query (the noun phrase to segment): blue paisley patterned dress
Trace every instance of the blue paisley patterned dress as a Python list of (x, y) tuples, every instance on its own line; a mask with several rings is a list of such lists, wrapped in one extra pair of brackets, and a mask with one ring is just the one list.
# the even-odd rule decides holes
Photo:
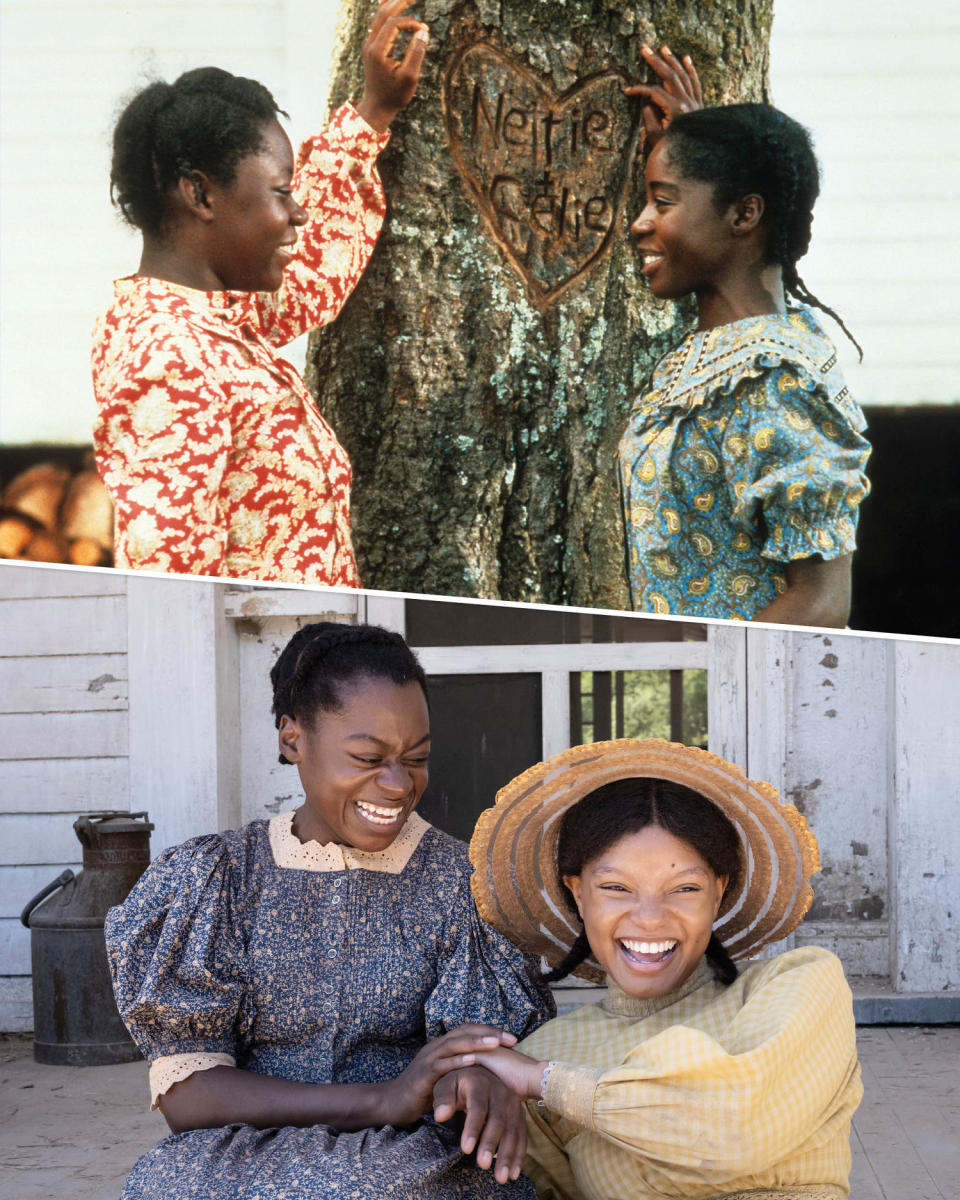
[(618, 451), (632, 605), (639, 610), (699, 617), (750, 619), (786, 590), (786, 563), (814, 556), (830, 560), (854, 551), (858, 506), (870, 489), (863, 469), (870, 452), (862, 413), (845, 388), (835, 349), (808, 309), (799, 308), (782, 315), (765, 315), (690, 334), (656, 366), (649, 391), (636, 401)]
[[(344, 1083), (387, 1080), (402, 1071), (425, 1041), (467, 1020), (487, 1020), (523, 1036), (553, 1014), (553, 1003), (533, 964), (479, 918), (472, 903), (467, 847), (413, 815), (393, 845), (379, 855), (296, 840), (289, 813), (224, 834), (200, 837), (160, 854), (122, 906), (110, 910), (105, 930), (119, 1011), (149, 1061), (154, 1094), (199, 1069), (224, 1063), (296, 1081)], [(503, 1187), (459, 1152), (458, 1133), (425, 1117), (413, 1127), (340, 1132), (326, 1126), (256, 1129), (243, 1123), (169, 1136), (137, 1162), (123, 1192), (123, 1200), (382, 1200), (387, 1197), (534, 1200), (535, 1192), (525, 1177)]]

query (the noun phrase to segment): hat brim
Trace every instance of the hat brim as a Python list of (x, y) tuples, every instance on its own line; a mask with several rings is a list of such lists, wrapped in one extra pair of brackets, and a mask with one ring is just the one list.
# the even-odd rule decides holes
[[(544, 957), (553, 968), (564, 958), (581, 929), (568, 905), (556, 864), (557, 840), (562, 818), (567, 809), (600, 786), (626, 777), (663, 778), (689, 787), (717, 805), (734, 825), (741, 842), (742, 869), (726, 888), (714, 931), (733, 959), (747, 958), (796, 929), (813, 900), (809, 877), (820, 869), (816, 838), (797, 809), (779, 802), (776, 790), (768, 783), (746, 779), (741, 769), (706, 751), (662, 740), (622, 739), (574, 747), (525, 771), (498, 792), (494, 806), (481, 814), (470, 843), (473, 894), (481, 916), (527, 953)], [(574, 973), (597, 983), (604, 979), (600, 965), (590, 957)]]

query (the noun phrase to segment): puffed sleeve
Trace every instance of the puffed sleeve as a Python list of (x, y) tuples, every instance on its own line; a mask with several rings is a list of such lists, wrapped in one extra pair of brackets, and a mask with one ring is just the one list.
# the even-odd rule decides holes
[(199, 1068), (234, 1064), (244, 1025), (244, 967), (243, 938), (235, 884), (223, 840), (216, 835), (198, 838), (160, 854), (122, 905), (109, 909), (105, 924), (108, 957), (118, 1010), (133, 1039), (151, 1065), (152, 1097)]
[(444, 935), (437, 982), (425, 1005), (425, 1021), (428, 1038), (433, 1038), (465, 1022), (478, 1022), (501, 1026), (520, 1037), (531, 1032), (555, 1014), (555, 1004), (549, 987), (543, 983), (537, 961), (521, 953), (502, 935), (484, 922), (477, 912), (468, 886), (450, 916)]
[(115, 566), (178, 573), (221, 574), (226, 547), (226, 523), (220, 512), (220, 488), (228, 461), (232, 439), (229, 405), (205, 354), (208, 349), (186, 322), (173, 331), (161, 317), (141, 323), (123, 346), (123, 352), (108, 365), (94, 362), (99, 414), (94, 428), (94, 446), (99, 471), (113, 498), (115, 509)]
[(334, 320), (369, 262), (387, 210), (375, 159), (390, 138), (370, 128), (349, 102), (335, 111), (325, 132), (301, 145), (291, 191), (308, 214), (308, 223), (299, 230), (294, 260), (285, 268), (283, 286), (275, 293), (259, 293), (257, 302), (262, 332), (269, 342), (279, 346), (312, 329)]
[(861, 1096), (851, 996), (839, 960), (826, 951), (811, 949), (788, 953), (762, 966), (725, 1028), (709, 1034), (704, 1027), (677, 1024), (639, 1043), (616, 1069), (602, 1071), (558, 1062), (550, 1073), (545, 1092), (546, 1107), (580, 1127), (597, 1132), (605, 1140), (669, 1173), (671, 1179), (718, 1184), (766, 1170), (789, 1154), (818, 1143), (829, 1129), (849, 1120)]
[(803, 366), (786, 361), (773, 361), (757, 374), (745, 380), (730, 411), (723, 437), (723, 457), (732, 494), (734, 522), (750, 528), (762, 538), (761, 554), (771, 560), (784, 563), (817, 555), (829, 561), (855, 550), (858, 507), (870, 488), (863, 470), (871, 449), (862, 432), (866, 426), (859, 409), (843, 391), (835, 395), (823, 380), (816, 380)]

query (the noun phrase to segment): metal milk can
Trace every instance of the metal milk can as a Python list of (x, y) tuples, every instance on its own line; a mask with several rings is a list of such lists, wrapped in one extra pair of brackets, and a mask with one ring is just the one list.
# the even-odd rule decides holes
[(106, 811), (82, 815), (72, 826), (83, 846), (83, 869), (77, 876), (68, 868), (28, 903), (21, 914), (21, 922), (30, 929), (34, 1016), (34, 1058), (45, 1064), (99, 1065), (134, 1061), (142, 1057), (123, 1025), (114, 1000), (104, 941), (104, 919), (108, 909), (124, 900), (149, 863), (150, 823), (145, 812), (133, 813)]

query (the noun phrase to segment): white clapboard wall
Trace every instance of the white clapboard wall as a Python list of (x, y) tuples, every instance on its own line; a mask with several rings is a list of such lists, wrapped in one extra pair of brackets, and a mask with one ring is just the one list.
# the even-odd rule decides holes
[[(94, 317), (109, 301), (111, 279), (136, 269), (138, 241), (111, 212), (107, 192), (110, 133), (120, 97), (154, 74), (170, 78), (191, 66), (210, 63), (266, 81), (291, 115), (295, 141), (321, 122), (338, 0), (128, 0), (4, 0), (0, 28), (3, 173), (0, 179), (0, 313), (3, 331), (1, 436), (5, 442), (89, 443), (94, 410), (88, 374), (89, 336)], [(771, 51), (773, 99), (813, 128), (824, 165), (824, 193), (817, 210), (813, 250), (802, 266), (812, 288), (846, 317), (868, 351), (862, 369), (841, 338), (837, 341), (857, 397), (868, 404), (955, 403), (960, 397), (960, 341), (954, 333), (960, 310), (960, 147), (954, 131), (960, 112), (960, 30), (954, 5), (922, 0), (905, 12), (896, 0), (776, 0)], [(290, 350), (302, 363), (303, 344)]]
[(30, 968), (29, 936), (18, 917), (27, 901), (68, 866), (78, 871), (81, 849), (70, 825), (78, 814), (113, 807), (129, 809), (128, 752), (128, 674), (126, 578), (120, 574), (28, 569), (0, 566), (0, 1028), (32, 1028), (28, 979)]
[[(267, 673), (281, 645), (305, 621), (365, 619), (403, 629), (403, 598), (309, 589), (248, 588), (141, 575), (5, 564), (0, 574), (0, 1029), (30, 1028), (29, 937), (17, 918), (28, 898), (81, 856), (71, 826), (76, 814), (100, 809), (147, 810), (154, 824), (153, 853), (192, 836), (272, 814), (299, 802), (296, 774), (277, 764)], [(543, 754), (562, 749), (569, 734), (570, 670), (707, 668), (711, 749), (741, 763), (751, 776), (768, 780), (805, 812), (819, 840), (823, 870), (815, 881), (816, 905), (795, 939), (833, 947), (874, 1007), (868, 1019), (880, 1019), (891, 996), (900, 1004), (900, 1020), (943, 1020), (942, 1000), (960, 1004), (960, 737), (960, 644), (711, 625), (706, 642), (430, 647), (421, 650), (428, 674), (530, 671), (541, 676)]]

